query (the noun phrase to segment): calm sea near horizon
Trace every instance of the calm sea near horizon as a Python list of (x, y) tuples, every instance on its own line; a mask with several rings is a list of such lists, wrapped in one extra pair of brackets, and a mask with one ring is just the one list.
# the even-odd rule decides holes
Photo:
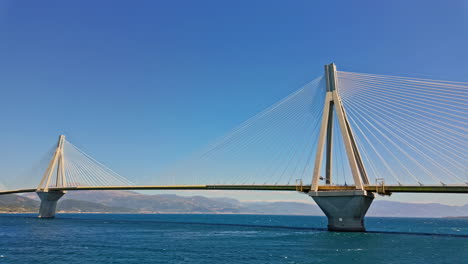
[(326, 231), (326, 217), (310, 216), (229, 215), (167, 214), (59, 214), (56, 219), (37, 219), (36, 214), (0, 214), (0, 264), (21, 263), (49, 264), (54, 263), (250, 263), (382, 263), (468, 263), (468, 219), (402, 218), (384, 218), (370, 217), (366, 218), (367, 233), (343, 233)]

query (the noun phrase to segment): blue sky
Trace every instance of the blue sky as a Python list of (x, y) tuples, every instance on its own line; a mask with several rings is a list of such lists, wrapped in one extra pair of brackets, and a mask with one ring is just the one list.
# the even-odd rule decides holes
[[(198, 149), (322, 73), (324, 64), (336, 62), (339, 70), (458, 81), (468, 81), (468, 33), (468, 6), (465, 1), (140, 1), (0, 1), (0, 175), (13, 175), (36, 162), (56, 141), (58, 134), (65, 133), (70, 141), (118, 172), (132, 179), (149, 177), (164, 166)], [(448, 203), (458, 203), (462, 196), (445, 195), (440, 198)], [(420, 195), (422, 201), (434, 201), (430, 196)], [(268, 199), (274, 194), (263, 194)]]

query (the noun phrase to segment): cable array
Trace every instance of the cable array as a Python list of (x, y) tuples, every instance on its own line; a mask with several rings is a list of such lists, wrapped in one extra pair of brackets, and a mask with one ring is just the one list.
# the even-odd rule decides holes
[(337, 72), (338, 78), (338, 90), (371, 181), (382, 178), (388, 183), (407, 185), (412, 184), (455, 184), (468, 183), (467, 166), (468, 129), (467, 122), (468, 116), (467, 99), (468, 83), (433, 80), (347, 72)]
[(46, 152), (41, 155), (40, 158), (33, 162), (31, 166), (24, 166), (20, 171), (8, 173), (5, 173), (3, 178), (0, 179), (0, 190), (2, 189), (7, 190), (32, 188), (36, 187), (47, 168), (51, 158), (56, 150), (56, 143), (50, 145)]
[(323, 77), (319, 77), (304, 86), (300, 89), (249, 119), (201, 151), (186, 160), (181, 164), (162, 173), (157, 178), (162, 180), (164, 184), (295, 184), (297, 179), (303, 179), (306, 184), (310, 184), (313, 162), (310, 162), (315, 152), (326, 89)]
[[(468, 111), (467, 102), (468, 83), (346, 72), (337, 72), (338, 92), (366, 170), (372, 185), (379, 179), (384, 179), (386, 184), (397, 184), (401, 185), (468, 184), (468, 140), (467, 127)], [(307, 186), (311, 181), (325, 99), (326, 88), (324, 77), (319, 77), (246, 121), (196, 154), (155, 177), (154, 185), (206, 185), (213, 184), (254, 185), (277, 185), (302, 183)], [(62, 158), (53, 169), (48, 187), (111, 186), (133, 186), (134, 184), (94, 159), (66, 140), (63, 144)], [(354, 185), (337, 119), (334, 113), (332, 156), (332, 185)], [(63, 170), (66, 182), (57, 181)], [(324, 175), (325, 165), (323, 161), (320, 175)], [(5, 188), (0, 182), (0, 189)], [(45, 166), (40, 170), (45, 171)]]
[[(66, 186), (70, 187), (89, 186), (132, 186), (134, 184), (110, 169), (101, 163), (97, 161), (69, 142), (65, 140), (63, 149), (64, 161), (64, 171), (66, 179)], [(56, 177), (53, 177), (49, 186), (53, 187), (57, 186)], [(56, 173), (55, 169), (54, 173)]]

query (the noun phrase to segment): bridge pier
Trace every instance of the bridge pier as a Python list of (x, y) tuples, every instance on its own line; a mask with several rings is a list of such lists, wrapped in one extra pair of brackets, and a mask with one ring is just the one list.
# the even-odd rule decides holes
[(36, 192), (39, 197), (41, 201), (40, 206), (38, 218), (54, 218), (56, 213), (56, 209), (58, 200), (66, 193), (62, 191), (49, 191), (47, 192), (40, 191)]
[(364, 221), (364, 217), (374, 198), (374, 194), (373, 193), (361, 190), (354, 191), (325, 191), (309, 192), (309, 194), (326, 215), (328, 219), (328, 231), (361, 232), (365, 231)]

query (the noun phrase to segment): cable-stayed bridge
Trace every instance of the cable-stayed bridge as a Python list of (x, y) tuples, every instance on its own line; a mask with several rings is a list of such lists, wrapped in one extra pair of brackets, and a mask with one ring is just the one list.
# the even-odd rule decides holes
[(467, 140), (467, 99), (468, 83), (390, 76), (336, 71), (335, 64), (325, 65), (325, 74), (315, 79), (290, 95), (251, 118), (200, 152), (171, 168), (156, 175), (153, 182), (141, 185), (133, 183), (94, 159), (61, 136), (39, 184), (28, 188), (15, 188), (0, 190), (0, 195), (13, 193), (36, 192), (42, 201), (38, 217), (48, 218), (55, 217), (56, 203), (67, 191), (88, 190), (248, 190), (293, 191), (306, 193), (314, 199), (328, 217), (329, 230), (350, 231), (364, 231), (364, 216), (376, 193), (384, 195), (399, 192), (430, 193), (468, 193)]

